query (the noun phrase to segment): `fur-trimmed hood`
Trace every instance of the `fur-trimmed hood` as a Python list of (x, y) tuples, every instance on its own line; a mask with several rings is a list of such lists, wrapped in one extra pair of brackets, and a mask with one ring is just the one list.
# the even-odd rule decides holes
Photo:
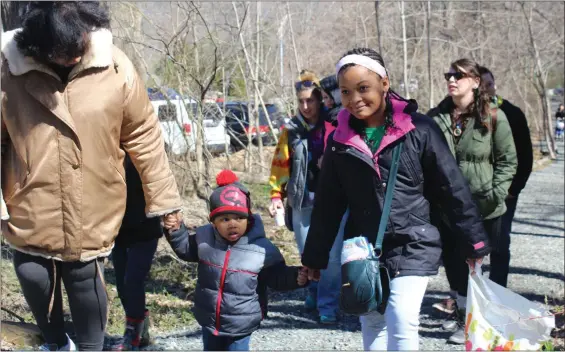
[[(113, 37), (111, 32), (107, 29), (98, 29), (90, 33), (90, 42), (86, 51), (81, 60), (73, 69), (70, 74), (70, 77), (81, 71), (89, 68), (98, 67), (102, 68), (107, 67), (113, 64)], [(2, 54), (8, 65), (10, 73), (16, 76), (22, 75), (33, 70), (43, 72), (58, 77), (49, 67), (37, 61), (31, 57), (26, 57), (19, 49), (15, 40), (15, 34), (23, 30), (19, 28), (14, 30), (2, 33), (1, 50)]]

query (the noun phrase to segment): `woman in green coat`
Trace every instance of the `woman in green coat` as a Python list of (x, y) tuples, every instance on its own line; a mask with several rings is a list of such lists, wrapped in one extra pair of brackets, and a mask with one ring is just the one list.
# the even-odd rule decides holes
[[(506, 212), (505, 200), (517, 167), (516, 151), (510, 127), (506, 116), (501, 110), (497, 109), (481, 79), (478, 64), (468, 59), (461, 59), (452, 63), (449, 70), (445, 75), (448, 88), (448, 96), (439, 105), (428, 112), (428, 116), (432, 117), (438, 124), (444, 135), (451, 151), (455, 157), (463, 174), (468, 181), (473, 197), (479, 208), (484, 221), (484, 225), (491, 242), (495, 242), (499, 236), (502, 215)], [(442, 258), (451, 290), (451, 299), (434, 305), (438, 309), (458, 317), (464, 317), (469, 268), (464, 258), (457, 249), (450, 233), (449, 224), (438, 209), (433, 215), (442, 234), (443, 250)], [(464, 343), (464, 333), (461, 319), (454, 319), (461, 324), (449, 340), (454, 343)], [(496, 245), (492, 245), (493, 251), (490, 256), (491, 260), (491, 273), (498, 269), (497, 260)], [(458, 325), (448, 321), (444, 327), (453, 330)]]

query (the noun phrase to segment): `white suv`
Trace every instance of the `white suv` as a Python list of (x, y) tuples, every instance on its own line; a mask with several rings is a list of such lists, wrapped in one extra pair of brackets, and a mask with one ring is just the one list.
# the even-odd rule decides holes
[[(195, 140), (197, 105), (195, 101), (187, 99), (182, 99), (178, 96), (173, 96), (169, 101), (162, 99), (150, 101), (159, 119), (167, 150), (175, 155), (181, 155), (195, 151)], [(202, 110), (204, 117), (203, 124), (205, 143), (209, 151), (218, 153), (225, 152), (226, 145), (230, 146), (230, 137), (226, 134), (225, 127), (225, 120), (217, 104), (213, 103), (203, 105)]]

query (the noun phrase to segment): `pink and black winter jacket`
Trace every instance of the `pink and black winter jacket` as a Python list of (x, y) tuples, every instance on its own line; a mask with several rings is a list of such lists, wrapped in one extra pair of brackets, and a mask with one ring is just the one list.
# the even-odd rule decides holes
[(384, 239), (382, 260), (386, 261), (391, 277), (414, 275), (421, 276), (437, 274), (442, 250), (440, 235), (436, 227), (430, 223), (430, 208), (435, 202), (448, 210), (453, 229), (451, 235), (456, 237), (464, 252), (461, 259), (481, 257), (489, 253), (488, 238), (469, 188), (436, 123), (430, 118), (417, 112), (417, 103), (392, 98), (392, 106), (394, 126), (388, 129), (374, 156), (361, 137), (349, 127), (350, 114), (345, 110), (340, 111), (338, 128), (329, 136), (318, 185), (310, 227), (302, 259), (303, 266), (322, 269), (327, 267), (329, 253), (339, 228), (342, 217), (348, 207), (350, 212), (346, 226), (344, 239), (364, 235), (373, 243), (377, 233), (392, 156), (392, 151), (396, 144), (404, 142), (394, 193), (390, 217)]

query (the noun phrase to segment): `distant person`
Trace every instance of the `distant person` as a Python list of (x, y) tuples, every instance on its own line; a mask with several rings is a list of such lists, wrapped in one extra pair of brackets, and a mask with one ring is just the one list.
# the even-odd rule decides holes
[(556, 119), (556, 128), (555, 126), (556, 134), (556, 139), (561, 140), (565, 139), (564, 138), (565, 128), (565, 105), (561, 104), (560, 105), (555, 115)]
[(149, 273), (158, 244), (159, 239), (164, 234), (159, 218), (147, 218), (145, 214), (145, 202), (141, 178), (127, 154), (124, 162), (127, 190), (127, 198), (125, 214), (111, 255), (115, 273), (117, 291), (125, 312), (125, 329), (123, 335), (112, 348), (113, 351), (124, 351), (137, 350), (150, 344), (149, 325), (149, 311), (146, 307), (145, 283)]
[(558, 140), (562, 140), (564, 139), (564, 135), (565, 123), (564, 119), (560, 117), (558, 117), (556, 121), (556, 137)]
[(341, 103), (341, 96), (337, 81), (335, 74), (326, 77), (321, 80), (320, 83), (323, 101), (324, 104), (328, 111), (329, 122), (335, 127), (337, 127), (337, 116), (339, 112), (342, 108)]
[[(98, 2), (61, 1), (57, 2), (28, 2), (22, 17), (22, 28), (2, 33), (1, 101), (2, 191), (10, 218), (2, 222), (2, 234), (14, 251), (14, 267), (25, 299), (45, 340), (42, 350), (102, 350), (107, 319), (108, 302), (105, 288), (103, 260), (110, 255), (126, 208), (126, 187), (123, 161), (127, 152), (140, 175), (146, 201), (145, 216), (159, 218), (180, 218), (182, 203), (174, 176), (170, 169), (158, 120), (149, 100), (143, 81), (126, 55), (113, 45), (109, 12)], [(63, 284), (67, 296), (76, 338), (73, 342), (66, 333), (63, 309)]]
[(558, 109), (555, 115), (555, 118), (558, 119), (558, 118), (565, 119), (565, 106), (564, 104), (560, 104)]
[[(327, 111), (324, 107), (322, 92), (319, 80), (313, 72), (304, 69), (300, 74), (300, 80), (295, 83), (295, 91), (298, 104), (298, 112), (283, 129), (273, 156), (269, 183), (271, 187), (271, 204), (268, 210), (273, 217), (277, 211), (284, 211), (288, 221), (288, 226), (294, 233), (299, 253), (303, 252), (308, 231), (318, 182), (322, 157), (325, 151), (327, 136), (335, 129), (328, 120)], [(320, 324), (337, 324), (339, 309), (339, 294), (341, 278), (341, 241), (336, 241), (328, 268), (322, 272), (320, 281), (310, 283), (304, 305), (307, 310), (318, 310)], [(283, 201), (285, 197), (287, 202), (286, 210)]]
[(506, 116), (511, 129), (516, 150), (517, 160), (517, 170), (515, 175), (512, 180), (505, 202), (507, 209), (502, 218), (500, 235), (497, 241), (492, 241), (493, 251), (496, 255), (492, 257), (494, 261), (492, 265), (495, 270), (491, 270), (490, 279), (505, 287), (507, 286), (507, 281), (509, 272), (510, 256), (510, 236), (512, 227), (512, 223), (515, 213), (519, 195), (525, 186), (532, 171), (533, 165), (533, 149), (528, 125), (526, 117), (521, 109), (496, 94), (496, 86), (494, 76), (488, 68), (484, 67), (480, 67), (480, 73), (486, 89), (492, 97), (494, 103)]
[[(289, 267), (277, 247), (266, 237), (263, 223), (260, 215), (252, 213), (250, 193), (233, 172), (225, 170), (217, 174), (217, 187), (210, 196), (210, 223), (197, 228), (195, 233), (191, 232), (182, 224), (179, 230), (167, 233), (167, 239), (175, 253), (183, 260), (198, 263), (198, 272), (194, 298), (194, 316), (202, 328), (203, 351), (249, 351), (251, 334), (259, 328), (261, 322), (267, 315), (267, 288), (280, 291), (291, 290), (305, 286), (308, 282), (306, 272), (299, 267)], [(175, 223), (164, 223), (176, 228)]]
[[(478, 64), (471, 59), (460, 59), (451, 63), (449, 71), (444, 74), (449, 95), (436, 107), (430, 110), (427, 115), (433, 118), (439, 126), (452, 153), (469, 185), (473, 198), (480, 211), (483, 224), (489, 236), (492, 248), (490, 256), (490, 278), (494, 280), (503, 280), (507, 272), (508, 251), (498, 252), (501, 247), (496, 243), (501, 239), (502, 219), (507, 210), (506, 203), (509, 189), (517, 169), (517, 156), (511, 129), (505, 113), (493, 103), (490, 92), (481, 76)], [(451, 222), (444, 214), (448, 209), (438, 207), (432, 210), (434, 222), (439, 227), (444, 247), (442, 258), (450, 288), (451, 297), (443, 302), (433, 306), (442, 311), (452, 311), (457, 328), (448, 340), (453, 343), (460, 344), (465, 343), (464, 318), (466, 308), (469, 267), (461, 257), (459, 247), (453, 240)]]

